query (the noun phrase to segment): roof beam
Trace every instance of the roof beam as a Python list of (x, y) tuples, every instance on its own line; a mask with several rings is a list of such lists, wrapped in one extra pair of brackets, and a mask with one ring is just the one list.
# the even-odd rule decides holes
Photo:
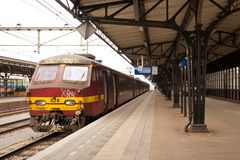
[(79, 10), (83, 12), (88, 10), (92, 9), (96, 8), (94, 9), (99, 9), (111, 6), (125, 4), (131, 2), (132, 4), (132, 0), (119, 0), (121, 1), (116, 1), (104, 3), (94, 4), (93, 5), (79, 6), (79, 5), (75, 7), (78, 7)]
[(115, 12), (110, 15), (109, 17), (114, 17), (115, 16), (127, 8), (133, 4), (131, 2), (127, 4)]
[[(150, 46), (149, 31), (148, 27), (144, 26), (143, 28), (144, 34), (144, 42), (143, 42), (145, 46), (146, 49), (146, 53), (147, 52), (149, 56), (149, 61), (151, 65), (151, 58), (152, 54)], [(138, 7), (139, 12), (139, 16), (143, 15), (145, 12), (145, 8), (144, 1), (141, 1), (138, 3), (139, 7), (138, 5), (139, 9)], [(143, 19), (140, 20), (146, 20), (145, 16)], [(134, 0), (137, 1), (139, 0)]]
[[(216, 43), (216, 44), (209, 48), (208, 51), (209, 52), (211, 52), (219, 48), (223, 45), (226, 45), (227, 41), (229, 41), (233, 36), (231, 35), (234, 35), (238, 32), (240, 31), (240, 28), (236, 29), (232, 34), (231, 32), (226, 38), (222, 39), (221, 40), (219, 36), (219, 40), (220, 41), (217, 41), (210, 37), (208, 37)], [(238, 48), (238, 46), (237, 45), (233, 45), (230, 47)], [(222, 35), (218, 35), (220, 36)]]
[(144, 19), (147, 15), (148, 14), (162, 2), (165, 0), (160, 0), (157, 2), (148, 10), (140, 17), (140, 19)]
[(208, 0), (220, 9), (224, 11), (225, 11), (225, 8), (224, 8), (219, 4), (215, 1), (213, 0)]
[[(139, 47), (137, 48), (133, 48), (123, 51), (124, 54), (128, 54), (129, 52), (126, 51), (131, 50), (132, 55), (133, 53), (136, 54), (145, 48), (143, 47)], [(134, 52), (134, 49), (136, 49), (138, 50)], [(139, 55), (139, 54), (138, 53), (138, 55)]]
[(217, 25), (219, 25), (225, 18), (233, 13), (240, 11), (240, 8), (236, 8), (239, 6), (234, 6), (235, 1), (237, 4), (238, 2), (238, 0), (228, 0), (228, 4), (224, 7), (226, 9), (222, 10), (221, 11), (215, 18), (217, 20), (212, 21), (208, 26), (206, 29), (206, 35), (210, 35), (210, 34), (213, 30), (213, 29), (217, 27)]
[[(167, 42), (162, 42), (154, 43), (150, 44), (151, 47), (155, 45), (168, 44), (175, 42), (176, 41), (165, 41)], [(136, 45), (138, 46), (134, 46), (123, 48), (119, 48), (122, 50), (128, 50), (134, 48), (144, 47), (144, 45)]]
[[(211, 52), (211, 54), (210, 52), (207, 56), (207, 61), (209, 62), (213, 60), (215, 58), (220, 58), (224, 56), (225, 55), (223, 55), (216, 53)], [(212, 56), (212, 57), (209, 56), (213, 55)]]
[[(193, 2), (191, 2), (191, 4), (190, 2), (186, 11), (183, 19), (180, 25), (180, 27), (184, 30), (188, 27), (193, 17), (192, 11), (192, 7), (191, 6)], [(175, 39), (176, 45), (175, 46), (177, 51), (177, 49), (178, 45), (176, 44), (182, 45), (180, 42), (181, 40), (181, 35), (182, 34), (178, 33)]]
[[(144, 39), (143, 46), (145, 46), (147, 52), (151, 60), (152, 51), (151, 50), (151, 44), (150, 40), (148, 27), (166, 28), (175, 30), (179, 33), (185, 34), (181, 27), (175, 22), (176, 18), (186, 7), (192, 0), (186, 0), (182, 6), (178, 9), (172, 17), (169, 17), (169, 7), (170, 7), (168, 3), (169, 0), (165, 0), (166, 4), (166, 20), (164, 21), (155, 21), (147, 20), (146, 17), (150, 12), (157, 8), (164, 0), (159, 0), (152, 5), (146, 12), (145, 7), (145, 5), (146, 1), (142, 0), (118, 0), (120, 1), (102, 3), (84, 6), (79, 6), (81, 5), (80, 3), (76, 4), (73, 11), (76, 18), (81, 21), (84, 20), (88, 20), (94, 23), (95, 24), (109, 24), (116, 25), (137, 26), (142, 27), (142, 29), (144, 33)], [(127, 18), (116, 18), (116, 14), (117, 15), (124, 10), (131, 5), (134, 9), (134, 12), (132, 13), (134, 18), (131, 19)], [(105, 8), (105, 15), (101, 16), (96, 15), (89, 13), (98, 10), (104, 11)], [(109, 15), (108, 16), (108, 11), (111, 7), (109, 6), (117, 6), (118, 10), (116, 10), (113, 14)], [(121, 51), (118, 47), (119, 53), (123, 53), (123, 51)], [(55, 0), (58, 1), (62, 1), (60, 0)]]
[[(211, 32), (220, 24), (221, 24), (226, 17), (236, 12), (240, 11), (240, 9), (238, 3), (239, 3), (238, 0), (228, 0), (228, 4), (224, 7), (220, 6), (219, 4), (212, 0), (208, 0), (220, 9), (220, 13), (214, 18), (215, 20), (213, 21), (207, 26), (205, 34), (210, 37)], [(230, 35), (223, 40), (222, 41), (221, 43), (216, 43), (215, 41), (216, 44), (210, 47), (207, 51), (209, 57), (209, 54), (211, 54), (215, 55), (215, 57), (209, 58), (207, 56), (208, 61), (210, 61), (220, 55), (214, 54), (211, 52), (213, 51), (220, 47), (232, 37)], [(235, 32), (237, 32), (238, 28)]]
[(133, 19), (120, 18), (116, 18), (94, 17), (78, 17), (79, 20), (83, 20), (88, 19), (91, 21), (104, 24), (122, 25), (129, 26), (140, 26), (144, 27), (144, 26), (160, 28), (165, 28), (172, 29), (178, 31), (180, 31), (180, 29), (177, 24), (173, 23), (171, 22), (173, 21), (153, 21), (149, 20), (141, 21), (136, 21)]
[[(117, 53), (130, 64), (131, 64), (119, 51), (118, 53), (119, 47), (115, 42), (110, 38), (106, 36), (107, 34), (102, 30), (100, 28), (96, 23), (92, 21), (92, 22), (97, 28), (97, 32), (95, 32), (95, 35), (101, 39), (103, 41)], [(61, 0), (55, 0), (56, 2), (71, 14), (72, 14), (72, 16), (76, 18), (77, 17), (76, 13), (79, 14), (80, 14), (80, 11), (78, 7), (79, 7), (80, 2), (77, 0), (75, 2), (75, 4), (73, 1), (74, 7), (72, 8), (70, 8), (68, 4), (68, 6), (64, 4)], [(124, 1), (112, 2), (117, 5), (116, 3), (120, 3), (124, 4), (122, 3), (126, 2), (124, 3), (131, 2), (130, 0), (122, 0)], [(77, 19), (81, 22), (84, 22), (82, 21), (87, 19), (80, 20), (82, 19)]]

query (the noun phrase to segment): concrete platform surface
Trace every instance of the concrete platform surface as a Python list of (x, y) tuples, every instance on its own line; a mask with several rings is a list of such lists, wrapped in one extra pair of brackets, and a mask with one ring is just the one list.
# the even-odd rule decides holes
[(163, 96), (158, 92), (151, 91), (133, 100), (121, 107), (78, 131), (51, 146), (47, 149), (30, 158), (32, 160), (62, 160), (64, 159), (75, 160), (79, 159), (84, 160), (88, 160), (92, 159), (97, 160), (155, 160), (240, 160), (240, 106), (239, 104), (206, 98), (206, 123), (210, 132), (208, 133), (185, 133), (183, 128), (188, 122), (187, 118), (182, 115), (179, 108), (172, 108), (172, 101), (165, 101)]
[(12, 102), (25, 101), (26, 99), (26, 97), (0, 97), (0, 103), (7, 103)]

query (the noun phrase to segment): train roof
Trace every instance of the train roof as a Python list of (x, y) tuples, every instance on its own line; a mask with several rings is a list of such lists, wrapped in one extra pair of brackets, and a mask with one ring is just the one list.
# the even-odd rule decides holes
[(39, 62), (40, 66), (42, 64), (90, 64), (88, 65), (93, 64), (97, 64), (104, 67), (112, 70), (113, 71), (117, 72), (119, 74), (123, 75), (127, 77), (132, 78), (138, 81), (142, 81), (139, 79), (137, 79), (135, 78), (120, 72), (108, 67), (103, 65), (104, 64), (99, 63), (94, 60), (90, 59), (80, 55), (64, 54), (63, 55), (59, 55), (51, 57), (44, 59)]
[(96, 62), (90, 59), (83, 56), (78, 55), (64, 54), (63, 55), (59, 55), (51, 57), (45, 59), (40, 61), (39, 64), (92, 64), (93, 62), (96, 63)]

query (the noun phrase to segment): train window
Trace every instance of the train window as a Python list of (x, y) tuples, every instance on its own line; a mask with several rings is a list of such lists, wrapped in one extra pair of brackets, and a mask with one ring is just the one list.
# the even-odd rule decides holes
[(92, 75), (92, 81), (99, 81), (100, 77), (99, 76), (99, 72), (98, 68), (93, 68)]
[(98, 76), (99, 80), (102, 78), (102, 70), (100, 69), (98, 70), (98, 74), (99, 78)]
[(38, 69), (36, 76), (35, 81), (48, 81), (55, 80), (58, 68), (58, 66), (40, 66)]
[(96, 69), (96, 76), (98, 82), (100, 80), (99, 73), (99, 69)]
[(87, 79), (88, 71), (88, 67), (84, 66), (69, 66), (65, 67), (65, 68), (63, 76), (63, 80), (78, 81), (86, 81)]

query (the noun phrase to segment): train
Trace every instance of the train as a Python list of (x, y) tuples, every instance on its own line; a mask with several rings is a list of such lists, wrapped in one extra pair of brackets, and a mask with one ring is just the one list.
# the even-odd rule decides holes
[(121, 105), (142, 94), (149, 90), (149, 84), (146, 83), (105, 66), (94, 60), (80, 55), (72, 54), (63, 54), (61, 55), (53, 56), (40, 61), (35, 70), (27, 90), (27, 96), (28, 108), (30, 116), (30, 126), (34, 131), (41, 132), (58, 132), (75, 131), (81, 128), (86, 124), (87, 120), (97, 117), (115, 109)]
[(12, 76), (14, 77), (6, 78), (8, 79), (2, 78), (0, 78), (0, 96), (16, 96), (16, 93), (14, 92), (21, 92), (19, 91), (25, 92), (27, 87), (29, 83), (28, 82), (28, 78), (24, 77)]

